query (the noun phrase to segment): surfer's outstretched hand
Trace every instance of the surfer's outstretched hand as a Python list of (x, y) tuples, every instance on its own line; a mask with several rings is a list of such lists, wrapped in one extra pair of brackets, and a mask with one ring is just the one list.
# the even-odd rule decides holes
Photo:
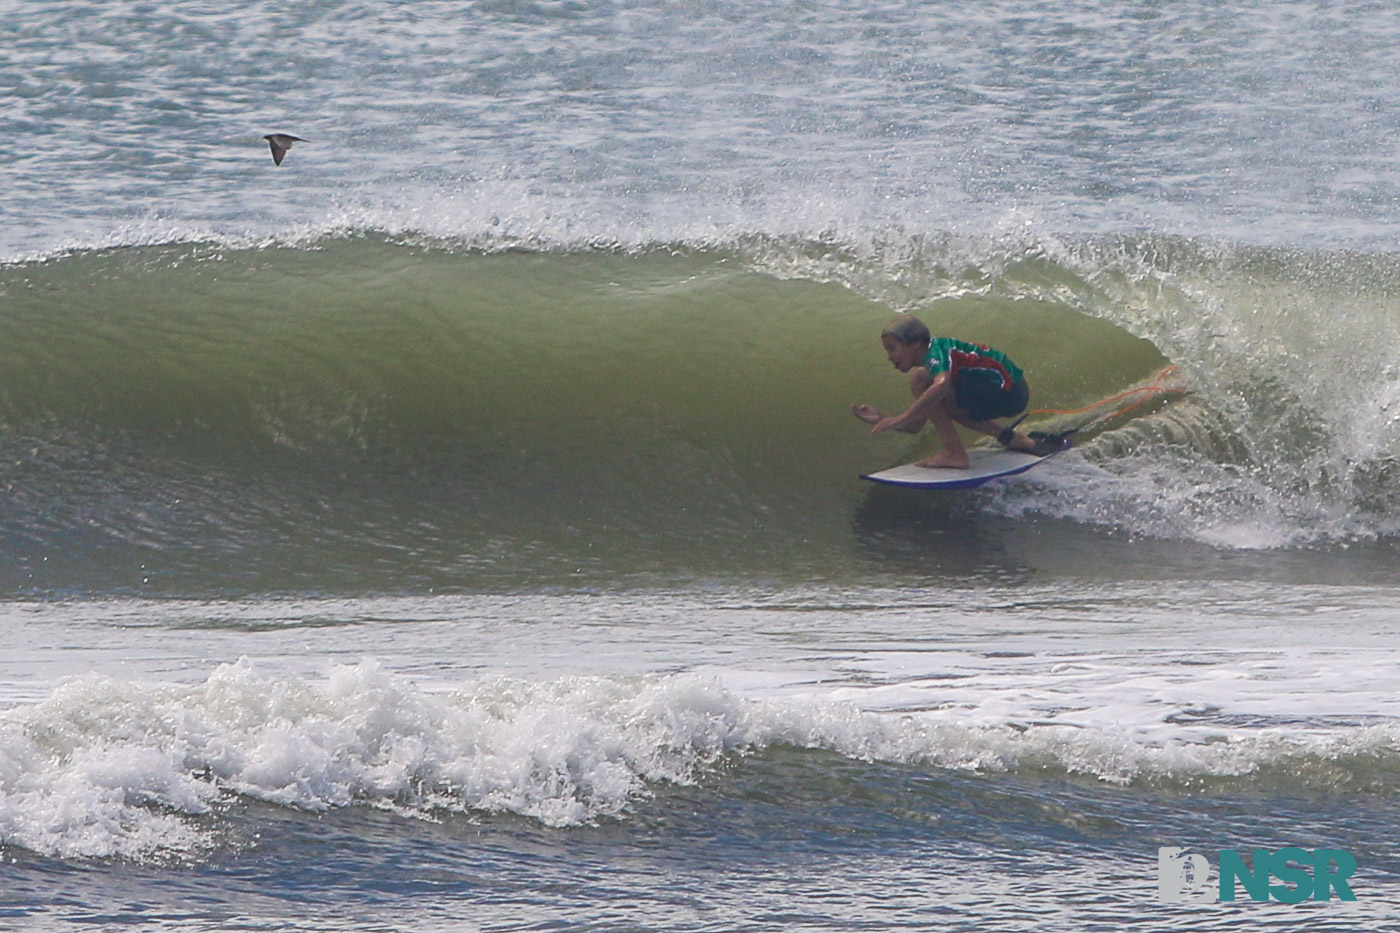
[(869, 424), (878, 424), (884, 417), (877, 409), (870, 405), (864, 404), (857, 404), (852, 406), (852, 413), (859, 419)]

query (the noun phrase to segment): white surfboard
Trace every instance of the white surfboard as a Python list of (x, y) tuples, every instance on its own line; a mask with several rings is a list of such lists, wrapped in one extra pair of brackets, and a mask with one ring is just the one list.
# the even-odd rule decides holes
[(979, 447), (969, 449), (970, 468), (965, 470), (920, 467), (911, 463), (869, 474), (863, 474), (861, 478), (878, 483), (909, 488), (957, 490), (976, 487), (994, 479), (1021, 474), (1050, 459), (1061, 451), (1042, 456), (1000, 448)]

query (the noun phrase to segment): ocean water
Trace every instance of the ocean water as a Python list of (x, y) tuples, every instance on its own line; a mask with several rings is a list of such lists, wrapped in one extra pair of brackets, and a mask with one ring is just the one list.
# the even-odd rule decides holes
[[(1400, 114), (1400, 16), (1378, 3), (558, 2), (83, 2), (15, 0), (0, 5), (0, 930), (598, 930), (1392, 930), (1400, 903), (1400, 584)], [(939, 332), (994, 344), (1020, 362), (1032, 385), (1032, 427), (1082, 427), (1073, 449), (1019, 479), (949, 495), (875, 487), (858, 476), (929, 452), (933, 438), (871, 437), (850, 404), (898, 408), (908, 394), (877, 342), (891, 316), (912, 310)], [(1158, 848), (1205, 854), (1294, 846), (1350, 852), (1356, 901), (1162, 903)], [(277, 167), (261, 137), (273, 131), (304, 137)]]

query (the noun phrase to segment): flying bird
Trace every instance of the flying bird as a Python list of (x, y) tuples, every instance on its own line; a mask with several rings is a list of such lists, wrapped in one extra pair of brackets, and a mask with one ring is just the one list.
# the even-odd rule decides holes
[(308, 142), (302, 138), (280, 133), (272, 133), (262, 137), (268, 141), (275, 165), (280, 166), (285, 155), (295, 142)]

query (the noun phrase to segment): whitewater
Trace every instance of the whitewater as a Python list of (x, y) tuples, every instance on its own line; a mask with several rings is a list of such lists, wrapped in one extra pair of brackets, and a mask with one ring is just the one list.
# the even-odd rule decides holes
[[(1388, 929), (1400, 900), (1396, 838), (1400, 587), (1400, 158), (1393, 147), (1400, 20), (1380, 4), (920, 3), (257, 2), (222, 11), (200, 2), (0, 3), (0, 876), (0, 928), (22, 930), (779, 930)], [(871, 437), (850, 405), (901, 406), (908, 392), (881, 352), (879, 330), (910, 311), (941, 333), (998, 346), (1027, 372), (1034, 429), (1080, 428), (1074, 448), (1023, 478), (947, 495), (878, 488), (858, 476), (928, 454), (935, 438)], [(1160, 847), (1206, 854), (1297, 846), (1350, 852), (1356, 901), (1164, 903)], [(276, 166), (264, 133), (304, 137)]]

